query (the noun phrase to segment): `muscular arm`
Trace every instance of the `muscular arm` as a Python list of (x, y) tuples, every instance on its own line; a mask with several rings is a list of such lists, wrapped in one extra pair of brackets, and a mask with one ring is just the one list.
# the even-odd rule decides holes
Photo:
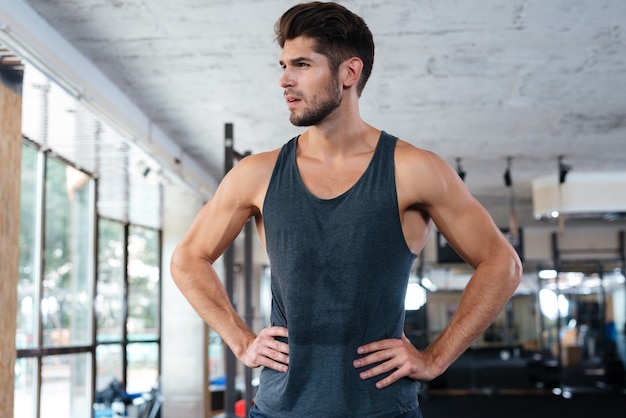
[(437, 169), (444, 193), (437, 195), (431, 193), (426, 209), (441, 232), (467, 263), (474, 268), (474, 272), (463, 293), (456, 312), (449, 324), (438, 337), (425, 351), (432, 356), (434, 362), (433, 367), (437, 374), (442, 373), (493, 321), (513, 294), (520, 282), (522, 270), (520, 261), (514, 249), (508, 242), (485, 209), (472, 197), (459, 177), (451, 168), (436, 157), (431, 157)]
[(234, 309), (218, 276), (213, 267), (213, 262), (220, 257), (240, 232), (246, 221), (252, 216), (260, 216), (260, 207), (272, 167), (271, 155), (248, 156), (229, 172), (220, 185), (213, 198), (204, 206), (175, 250), (171, 260), (170, 268), (174, 281), (183, 294), (205, 322), (219, 334), (235, 355), (249, 367), (267, 366), (281, 371), (287, 371), (288, 351), (287, 345), (275, 339), (276, 336), (288, 336), (285, 328), (271, 327), (264, 330), (257, 336), (247, 326)]
[(432, 380), (447, 369), (493, 321), (513, 294), (521, 279), (521, 263), (515, 251), (498, 229), (485, 209), (472, 197), (459, 177), (445, 162), (435, 155), (415, 149), (408, 149), (398, 165), (398, 189), (401, 208), (417, 204), (419, 208), (430, 216), (439, 230), (472, 268), (474, 272), (463, 293), (456, 313), (440, 335), (423, 351), (416, 350), (407, 340), (387, 340), (371, 343), (359, 348), (359, 354), (368, 354), (363, 358), (355, 361), (355, 367), (362, 367), (379, 362), (383, 363), (369, 370), (362, 372), (361, 377), (367, 379), (395, 369), (391, 375), (377, 383), (377, 387), (384, 387), (403, 377), (424, 380)]

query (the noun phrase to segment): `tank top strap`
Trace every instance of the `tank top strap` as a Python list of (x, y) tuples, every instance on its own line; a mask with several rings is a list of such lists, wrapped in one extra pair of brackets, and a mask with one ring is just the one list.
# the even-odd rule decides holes
[(382, 130), (375, 152), (368, 167), (360, 180), (355, 186), (354, 193), (366, 193), (370, 194), (374, 190), (385, 192), (379, 195), (380, 198), (387, 195), (393, 199), (396, 199), (395, 186), (394, 153), (397, 141), (397, 137), (391, 135)]

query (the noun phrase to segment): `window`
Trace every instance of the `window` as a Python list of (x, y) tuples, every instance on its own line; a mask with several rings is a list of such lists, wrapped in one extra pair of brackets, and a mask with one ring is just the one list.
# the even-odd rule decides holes
[(154, 340), (159, 336), (159, 313), (160, 259), (159, 236), (156, 230), (134, 226), (129, 229), (129, 242), (128, 246), (129, 254), (128, 272), (129, 290), (127, 331), (129, 340), (137, 341)]
[(126, 140), (48, 78), (27, 63), (24, 77), (22, 122), (24, 139), (22, 152), (19, 277), (14, 396), (14, 418), (89, 417), (98, 393), (116, 381), (128, 392), (147, 392), (156, 384), (160, 371), (160, 314), (161, 310), (160, 277), (161, 232), (160, 227), (162, 185), (153, 177), (137, 170), (138, 161), (151, 166), (154, 173), (160, 170), (150, 158), (128, 144)]
[(160, 238), (158, 232), (148, 228), (134, 226), (129, 229), (129, 241), (128, 250), (129, 254), (128, 273), (128, 313), (127, 330), (128, 340), (134, 343), (127, 345), (127, 360), (128, 364), (127, 379), (127, 392), (148, 392), (154, 385), (158, 376), (159, 345), (157, 343), (160, 333)]
[(125, 242), (125, 228), (122, 223), (106, 219), (100, 219), (98, 231), (98, 269), (97, 294), (95, 302), (97, 326), (96, 342), (121, 342), (124, 331), (124, 296), (126, 255)]
[(156, 230), (142, 226), (130, 225), (107, 219), (99, 219), (99, 244), (96, 307), (97, 338), (96, 355), (97, 372), (96, 379), (96, 391), (102, 391), (115, 380), (125, 383), (126, 391), (130, 393), (148, 392), (155, 384), (159, 376), (160, 308), (160, 233)]
[(38, 312), (36, 308), (38, 300), (38, 292), (39, 254), (36, 250), (39, 246), (39, 217), (37, 212), (38, 196), (37, 190), (39, 183), (38, 175), (40, 171), (37, 167), (40, 163), (39, 156), (34, 146), (24, 145), (22, 153), (20, 220), (20, 242), (19, 265), (17, 326), (16, 344), (18, 349), (30, 348), (39, 344), (37, 332), (38, 326)]
[(43, 334), (43, 345), (56, 347), (65, 346), (90, 345), (91, 339), (93, 269), (93, 205), (93, 182), (89, 176), (67, 165), (52, 158), (47, 158), (45, 177), (44, 212), (44, 245), (41, 311)]
[(38, 376), (37, 369), (39, 360), (35, 357), (19, 358), (16, 360), (15, 371), (14, 396), (14, 418), (20, 417), (29, 418), (34, 417), (37, 406), (37, 394)]
[(41, 405), (40, 418), (77, 417), (84, 417), (91, 407), (91, 393), (89, 389), (91, 385), (91, 357), (89, 353), (76, 353), (72, 354), (43, 356), (42, 361), (41, 390)]
[(15, 380), (15, 417), (54, 416), (83, 417), (91, 402), (91, 364), (90, 351), (93, 316), (91, 311), (93, 277), (94, 197), (95, 182), (92, 178), (51, 155), (47, 155), (28, 142), (23, 145), (20, 236), (20, 257), (18, 291), (18, 323), (16, 343), (18, 351)]

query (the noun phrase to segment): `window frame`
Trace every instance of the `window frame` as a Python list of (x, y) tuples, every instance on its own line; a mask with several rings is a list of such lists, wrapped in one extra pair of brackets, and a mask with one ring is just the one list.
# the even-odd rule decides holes
[[(162, 348), (161, 344), (162, 328), (162, 229), (101, 217), (97, 211), (98, 178), (92, 174), (82, 170), (74, 164), (23, 135), (22, 147), (31, 146), (36, 152), (35, 198), (36, 203), (35, 214), (36, 222), (34, 234), (34, 262), (33, 285), (37, 289), (32, 305), (36, 312), (36, 324), (32, 327), (35, 340), (34, 345), (26, 348), (16, 348), (17, 360), (33, 359), (35, 363), (33, 397), (35, 417), (41, 417), (42, 387), (42, 367), (45, 358), (52, 356), (87, 354), (90, 361), (90, 392), (87, 399), (90, 409), (90, 416), (94, 416), (93, 404), (96, 397), (96, 382), (98, 370), (96, 351), (99, 346), (119, 344), (122, 350), (122, 388), (125, 388), (128, 380), (128, 345), (133, 344), (157, 344), (157, 376), (161, 376), (162, 364)], [(73, 344), (58, 346), (44, 345), (41, 301), (44, 294), (44, 255), (46, 216), (46, 197), (45, 184), (48, 159), (52, 159), (88, 175), (91, 186), (89, 198), (90, 224), (89, 228), (92, 238), (89, 265), (91, 283), (89, 285), (91, 291), (90, 342), (83, 344)], [(154, 261), (158, 270), (157, 296), (155, 338), (128, 339), (128, 298), (129, 294), (128, 251), (129, 236), (133, 227), (138, 227), (155, 232), (157, 254)], [(123, 276), (124, 288), (122, 301), (123, 321), (122, 335), (120, 341), (97, 341), (97, 315), (95, 302), (98, 295), (99, 245), (100, 222), (103, 218), (123, 225)]]

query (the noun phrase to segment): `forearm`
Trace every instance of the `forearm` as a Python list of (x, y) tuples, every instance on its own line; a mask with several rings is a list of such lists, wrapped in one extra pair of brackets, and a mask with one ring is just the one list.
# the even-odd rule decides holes
[(507, 257), (502, 261), (486, 262), (476, 268), (461, 297), (457, 310), (449, 323), (442, 332), (425, 350), (432, 358), (433, 378), (442, 373), (457, 359), (496, 318), (513, 294), (521, 279), (521, 264), (515, 254)]
[(255, 337), (255, 335), (236, 312), (232, 305), (226, 292), (215, 270), (209, 261), (176, 253), (172, 258), (170, 267), (173, 280), (181, 292), (209, 327), (216, 331), (233, 352), (237, 358), (241, 358), (247, 347)]

